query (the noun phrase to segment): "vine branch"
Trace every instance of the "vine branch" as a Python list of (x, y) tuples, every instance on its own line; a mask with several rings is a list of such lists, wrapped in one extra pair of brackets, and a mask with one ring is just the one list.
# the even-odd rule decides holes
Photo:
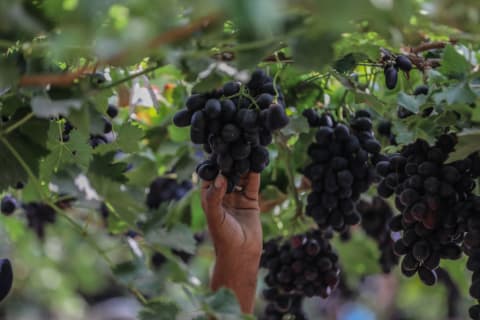
[(417, 54), (417, 53), (426, 51), (434, 49), (441, 49), (445, 48), (447, 44), (452, 43), (450, 44), (454, 44), (457, 42), (453, 40), (452, 40), (448, 42), (444, 41), (432, 42), (426, 42), (421, 44), (416, 47), (412, 47), (408, 50), (410, 53)]
[[(147, 51), (165, 44), (176, 42), (183, 40), (197, 31), (204, 29), (219, 21), (221, 16), (219, 13), (215, 13), (195, 20), (186, 25), (174, 28), (163, 33), (149, 42), (146, 46)], [(81, 76), (86, 73), (91, 72), (93, 68), (81, 68), (74, 72), (59, 74), (50, 74), (28, 75), (21, 77), (18, 86), (23, 87), (53, 85), (66, 87), (70, 85)], [(125, 60), (129, 53), (129, 51), (127, 50), (103, 61), (99, 61), (95, 66), (95, 69), (99, 65), (118, 64)]]

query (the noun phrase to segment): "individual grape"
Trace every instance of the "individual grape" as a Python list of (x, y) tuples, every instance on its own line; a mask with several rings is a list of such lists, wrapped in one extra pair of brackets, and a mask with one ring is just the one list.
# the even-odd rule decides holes
[(11, 263), (9, 259), (2, 258), (1, 260), (0, 258), (0, 302), (1, 302), (6, 298), (10, 291), (12, 287), (13, 283), (13, 271)]
[(174, 115), (173, 120), (174, 124), (179, 127), (185, 127), (190, 125), (191, 123), (192, 114), (191, 113), (188, 109), (182, 109)]
[(418, 95), (422, 94), (423, 95), (427, 95), (429, 91), (429, 87), (426, 85), (418, 85), (414, 90), (413, 95), (417, 96)]
[(277, 104), (271, 104), (268, 110), (269, 111), (268, 118), (268, 128), (273, 131), (273, 130), (277, 130), (282, 128), (286, 126), (289, 122), (289, 118), (286, 114), (285, 110), (281, 105)]
[(230, 81), (232, 82), (227, 82), (223, 87), (223, 92), (225, 96), (232, 96), (236, 94), (240, 91), (240, 85), (238, 82)]
[(427, 285), (430, 286), (434, 285), (437, 281), (437, 275), (435, 271), (436, 270), (428, 270), (430, 269), (424, 267), (420, 267), (418, 271), (419, 276), (422, 282)]
[(236, 107), (232, 100), (228, 99), (221, 101), (221, 117), (224, 122), (228, 122), (234, 119), (236, 112)]
[(257, 127), (257, 123), (258, 115), (257, 111), (252, 109), (242, 109), (237, 112), (236, 117), (236, 122), (241, 128), (245, 129), (249, 129)]
[(312, 127), (317, 127), (321, 125), (320, 122), (320, 118), (316, 111), (314, 109), (308, 108), (310, 109), (305, 109), (302, 114), (307, 120), (311, 128)]
[(228, 124), (224, 126), (221, 133), (222, 140), (228, 143), (235, 141), (240, 137), (241, 132), (239, 128), (238, 128), (233, 124)]
[(410, 60), (407, 56), (403, 55), (399, 55), (396, 57), (395, 64), (396, 62), (396, 67), (403, 71), (408, 72), (412, 69), (412, 64)]
[(397, 83), (398, 77), (398, 73), (394, 66), (388, 66), (384, 69), (385, 79), (385, 83), (387, 88), (391, 90), (395, 88)]
[(199, 144), (202, 144), (206, 142), (206, 121), (204, 113), (201, 111), (196, 111), (193, 115), (191, 121), (191, 128), (190, 135), (192, 142)]
[(267, 149), (263, 147), (259, 146), (252, 149), (250, 157), (250, 161), (251, 165), (250, 169), (254, 172), (260, 173), (268, 164), (269, 160), (269, 154)]
[(204, 108), (206, 101), (206, 97), (200, 94), (194, 94), (188, 98), (186, 102), (186, 107), (190, 112), (194, 113)]
[(268, 93), (263, 93), (259, 95), (256, 100), (257, 105), (262, 109), (266, 109), (273, 103), (274, 97), (274, 96)]
[(204, 111), (207, 117), (211, 119), (218, 118), (221, 112), (221, 104), (219, 100), (215, 99), (210, 99), (206, 102)]
[(234, 160), (241, 160), (249, 157), (249, 156), (251, 152), (251, 148), (250, 144), (248, 144), (242, 141), (237, 141), (231, 145), (231, 155)]
[(202, 179), (206, 181), (212, 181), (215, 179), (219, 172), (219, 170), (216, 164), (209, 160), (206, 160), (197, 167), (197, 173), (200, 177)]
[(108, 116), (113, 119), (114, 118), (118, 115), (118, 108), (116, 106), (109, 104), (106, 112)]
[(13, 214), (17, 207), (17, 202), (15, 198), (10, 195), (7, 195), (3, 197), (1, 201), (1, 211), (3, 214), (8, 216), (9, 215)]

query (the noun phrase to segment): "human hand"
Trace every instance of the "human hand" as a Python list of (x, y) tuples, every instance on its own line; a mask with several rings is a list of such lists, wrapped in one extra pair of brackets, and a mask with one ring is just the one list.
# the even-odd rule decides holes
[(220, 175), (213, 181), (204, 181), (202, 185), (202, 206), (205, 212), (209, 229), (212, 237), (217, 255), (226, 253), (241, 254), (252, 254), (256, 255), (262, 252), (262, 232), (260, 220), (259, 197), (260, 175), (257, 173), (250, 173), (241, 179), (238, 185), (240, 190), (236, 190), (226, 195), (227, 181), (225, 177)]
[(256, 173), (249, 173), (246, 177), (242, 178), (239, 184), (240, 189), (226, 195), (227, 181), (221, 174), (212, 182), (203, 181), (201, 193), (202, 205), (205, 212), (210, 233), (214, 244), (216, 255), (216, 261), (211, 283), (212, 290), (216, 290), (221, 287), (226, 287), (232, 289), (236, 295), (242, 310), (245, 314), (253, 311), (256, 286), (256, 282), (262, 248), (262, 231), (260, 219), (259, 198), (260, 175)]

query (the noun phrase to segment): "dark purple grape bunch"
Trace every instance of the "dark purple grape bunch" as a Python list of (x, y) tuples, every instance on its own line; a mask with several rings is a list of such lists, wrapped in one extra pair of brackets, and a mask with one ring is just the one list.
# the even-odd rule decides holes
[(50, 224), (54, 224), (56, 220), (56, 213), (54, 209), (50, 206), (46, 204), (38, 202), (30, 202), (32, 203), (23, 204), (23, 209), (24, 209), (28, 224), (28, 227), (32, 229), (35, 232), (39, 239), (43, 240), (45, 237), (45, 229), (46, 225)]
[[(413, 115), (414, 115), (414, 113), (401, 106), (398, 106), (397, 113), (398, 118), (403, 119), (404, 119)], [(429, 87), (426, 85), (418, 85), (414, 90), (413, 95), (415, 96), (424, 95), (428, 95), (429, 91)], [(433, 111), (434, 109), (433, 107), (429, 107), (425, 109), (424, 109), (421, 114), (422, 117), (426, 117), (430, 115)]]
[[(471, 195), (469, 199), (457, 205), (455, 209), (466, 232), (462, 247), (463, 251), (468, 257), (466, 268), (473, 272), (471, 283), (469, 290), (470, 295), (479, 302), (480, 302), (480, 196)], [(469, 308), (469, 313), (471, 318), (476, 320), (480, 319), (480, 304), (479, 303)]]
[(307, 201), (306, 214), (314, 219), (320, 228), (325, 229), (330, 227), (339, 232), (343, 232), (350, 226), (360, 223), (360, 216), (354, 210), (356, 201), (358, 201), (362, 193), (367, 191), (372, 183), (377, 179), (374, 163), (381, 158), (380, 154), (381, 146), (374, 136), (370, 114), (365, 111), (359, 111), (349, 125), (335, 122), (329, 114), (318, 115), (315, 111), (308, 109), (304, 113), (312, 127), (318, 127), (315, 141), (308, 147), (308, 154), (313, 161), (304, 170), (304, 175), (311, 181), (312, 191), (308, 196)]
[(378, 186), (378, 194), (385, 198), (395, 194), (395, 205), (402, 213), (392, 219), (390, 225), (392, 231), (402, 232), (402, 238), (396, 241), (394, 248), (395, 253), (400, 256), (404, 256), (401, 265), (402, 273), (407, 276), (412, 276), (418, 272), (420, 279), (427, 285), (435, 285), (437, 278), (436, 271), (442, 258), (455, 260), (461, 257), (461, 250), (459, 245), (463, 239), (463, 231), (454, 207), (459, 203), (467, 199), (475, 186), (471, 173), (471, 161), (467, 159), (447, 164), (445, 162), (449, 153), (453, 151), (457, 141), (453, 134), (444, 134), (438, 138), (434, 146), (430, 146), (425, 140), (418, 140), (412, 144), (405, 146), (399, 154), (391, 155), (388, 160), (377, 162), (377, 172), (384, 178)]
[(7, 216), (9, 216), (13, 214), (18, 207), (18, 205), (17, 201), (13, 196), (9, 195), (6, 195), (2, 198), (1, 203), (1, 213)]
[(269, 164), (269, 154), (266, 147), (272, 142), (272, 132), (286, 126), (289, 122), (285, 108), (284, 98), (278, 85), (274, 86), (272, 78), (266, 75), (263, 70), (256, 70), (252, 75), (250, 80), (246, 85), (236, 82), (228, 82), (221, 88), (208, 93), (194, 94), (187, 99), (185, 108), (176, 113), (173, 119), (174, 124), (179, 127), (191, 126), (190, 131), (191, 141), (195, 144), (202, 144), (204, 149), (209, 155), (209, 159), (199, 164), (196, 171), (202, 180), (211, 181), (221, 172), (228, 180), (227, 192), (232, 192), (239, 181), (241, 176), (249, 172), (260, 173)]
[(146, 202), (148, 208), (153, 209), (158, 209), (162, 203), (165, 203), (171, 201), (177, 201), (181, 199), (189, 192), (192, 187), (192, 183), (190, 181), (186, 181), (178, 182), (176, 179), (164, 177), (158, 177), (152, 181), (149, 187), (149, 191), (147, 195)]
[(269, 271), (265, 278), (265, 282), (268, 287), (278, 289), (280, 293), (295, 294), (308, 297), (319, 296), (326, 299), (338, 285), (340, 272), (338, 262), (338, 256), (334, 251), (326, 235), (320, 231), (316, 230), (302, 234), (296, 235), (283, 242), (279, 239), (274, 239), (265, 243), (261, 261), (261, 267), (265, 268)]
[(398, 80), (398, 74), (399, 70), (404, 71), (408, 75), (410, 71), (413, 67), (412, 63), (409, 57), (401, 54), (397, 55), (393, 54), (387, 50), (383, 49), (382, 52), (382, 56), (381, 60), (383, 65), (385, 78), (385, 83), (387, 88), (391, 90), (395, 88), (397, 84)]
[(383, 272), (388, 273), (398, 264), (399, 260), (398, 256), (394, 253), (393, 248), (394, 242), (392, 238), (389, 226), (389, 223), (393, 216), (393, 211), (389, 204), (386, 201), (379, 197), (374, 197), (370, 203), (364, 200), (360, 200), (357, 205), (356, 208), (360, 214), (362, 219), (361, 226), (367, 235), (372, 238), (377, 242), (380, 252), (380, 257), (379, 261)]
[(304, 297), (298, 294), (293, 294), (283, 293), (277, 288), (268, 288), (263, 291), (263, 296), (267, 303), (266, 308), (265, 306), (264, 316), (259, 318), (262, 320), (282, 320), (287, 316), (296, 320), (305, 320), (307, 319), (302, 309), (302, 304)]

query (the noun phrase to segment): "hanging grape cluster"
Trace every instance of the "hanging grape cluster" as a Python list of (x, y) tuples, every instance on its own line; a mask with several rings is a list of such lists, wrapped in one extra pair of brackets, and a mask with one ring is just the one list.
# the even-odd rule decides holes
[(393, 89), (396, 87), (398, 80), (398, 71), (401, 70), (408, 74), (413, 67), (412, 63), (408, 56), (400, 54), (398, 55), (394, 55), (387, 50), (383, 49), (382, 52), (382, 60), (384, 71), (385, 80), (385, 84), (388, 89)]
[(308, 147), (308, 154), (313, 161), (304, 170), (304, 175), (311, 181), (312, 191), (308, 196), (306, 214), (314, 219), (320, 228), (332, 227), (336, 231), (343, 232), (350, 226), (360, 222), (360, 217), (355, 210), (355, 204), (362, 193), (367, 191), (376, 178), (375, 163), (383, 158), (380, 154), (381, 146), (374, 136), (370, 114), (365, 111), (358, 111), (353, 120), (347, 125), (334, 121), (330, 115), (326, 114), (319, 115), (314, 111), (309, 109), (303, 112), (311, 127), (318, 127), (314, 142)]
[(265, 278), (265, 282), (268, 287), (277, 289), (281, 294), (295, 294), (308, 297), (319, 296), (326, 299), (337, 286), (339, 281), (339, 273), (338, 256), (333, 250), (328, 238), (325, 233), (317, 230), (302, 234), (296, 235), (283, 242), (279, 239), (274, 239), (265, 243), (261, 261), (261, 267), (265, 268), (269, 271)]
[(393, 241), (389, 227), (389, 223), (393, 216), (393, 212), (391, 207), (386, 201), (379, 197), (374, 197), (370, 203), (365, 200), (360, 200), (356, 207), (357, 210), (360, 214), (362, 219), (361, 226), (365, 233), (377, 242), (380, 252), (380, 257), (379, 261), (384, 273), (389, 273), (398, 263), (398, 257), (393, 251)]
[(422, 281), (428, 285), (433, 285), (437, 280), (436, 270), (440, 263), (440, 259), (458, 259), (461, 255), (460, 243), (463, 239), (463, 230), (458, 222), (457, 213), (453, 209), (458, 203), (467, 199), (475, 185), (471, 170), (472, 162), (469, 158), (451, 163), (446, 164), (449, 153), (453, 151), (456, 143), (456, 137), (450, 133), (440, 136), (434, 146), (430, 146), (425, 140), (418, 140), (414, 143), (406, 146), (397, 154), (391, 155), (388, 160), (377, 162), (377, 172), (384, 178), (378, 186), (378, 194), (383, 197), (388, 197), (395, 193), (395, 202), (397, 209), (401, 211), (401, 215), (395, 216), (391, 221), (390, 226), (393, 231), (403, 231), (402, 238), (395, 242), (394, 249), (397, 254), (403, 256), (401, 267), (402, 273), (409, 277), (417, 273)]
[(272, 78), (266, 75), (264, 71), (258, 70), (253, 73), (249, 82), (245, 85), (235, 82), (228, 82), (221, 88), (208, 93), (194, 94), (187, 99), (185, 108), (175, 114), (173, 121), (176, 126), (183, 127), (190, 126), (190, 135), (192, 143), (203, 145), (204, 150), (209, 154), (209, 158), (197, 166), (197, 174), (204, 180), (211, 181), (221, 172), (228, 180), (227, 192), (231, 192), (238, 183), (241, 175), (251, 172), (261, 172), (269, 164), (269, 154), (266, 148), (272, 141), (272, 132), (286, 126), (289, 121), (286, 112), (283, 97), (279, 86), (274, 85)]

